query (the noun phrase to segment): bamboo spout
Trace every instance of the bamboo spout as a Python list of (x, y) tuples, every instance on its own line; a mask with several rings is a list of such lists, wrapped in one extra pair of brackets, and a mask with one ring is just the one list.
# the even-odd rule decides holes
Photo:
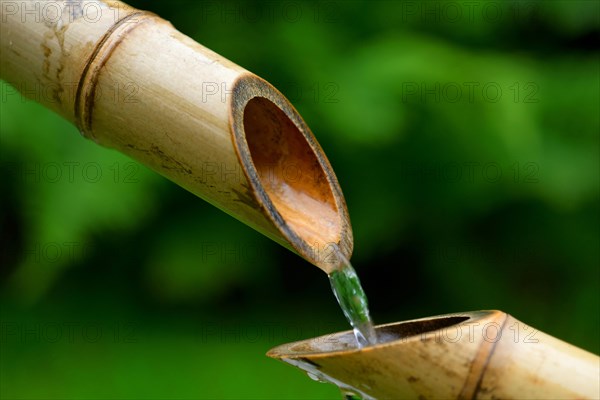
[(527, 326), (506, 313), (499, 311), (480, 311), (445, 315), (377, 326), (379, 344), (357, 350), (353, 334), (349, 331), (279, 346), (269, 351), (268, 355), (296, 366), (319, 378), (336, 384), (346, 391), (356, 393), (365, 398), (430, 399), (600, 399), (600, 360), (597, 356)]
[(298, 254), (327, 272), (336, 267), (336, 262), (324, 258), (324, 248), (335, 243), (347, 259), (352, 254), (353, 238), (345, 201), (335, 175), (324, 153), (305, 122), (285, 97), (267, 82), (206, 48), (174, 29), (170, 23), (151, 13), (138, 10), (118, 1), (37, 1), (17, 2), (1, 0), (0, 76), (27, 96), (34, 98), (75, 124), (85, 137), (128, 155)]

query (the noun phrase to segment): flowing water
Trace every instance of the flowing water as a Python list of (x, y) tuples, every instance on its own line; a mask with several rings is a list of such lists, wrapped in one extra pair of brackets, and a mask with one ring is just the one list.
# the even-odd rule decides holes
[(346, 317), (352, 326), (357, 342), (359, 348), (377, 343), (377, 336), (369, 312), (367, 299), (356, 272), (348, 260), (343, 255), (336, 245), (335, 252), (337, 257), (341, 262), (341, 266), (329, 274), (330, 283), (335, 296)]
[[(367, 299), (355, 270), (336, 245), (333, 245), (335, 261), (340, 266), (329, 274), (330, 283), (335, 296), (346, 317), (353, 329), (357, 348), (376, 344), (378, 340), (369, 312)], [(331, 383), (339, 387), (344, 400), (370, 400), (374, 398), (362, 391), (323, 373), (317, 365), (303, 358), (283, 358), (282, 360), (305, 371), (310, 378), (316, 381)], [(365, 384), (365, 390), (371, 388)]]

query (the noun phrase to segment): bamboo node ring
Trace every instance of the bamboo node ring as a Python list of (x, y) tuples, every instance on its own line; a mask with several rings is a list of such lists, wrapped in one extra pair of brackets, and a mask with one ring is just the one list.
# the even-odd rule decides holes
[(82, 135), (87, 138), (96, 141), (92, 128), (93, 113), (98, 79), (102, 69), (106, 64), (115, 50), (125, 38), (127, 34), (156, 15), (150, 12), (138, 10), (128, 13), (116, 21), (112, 27), (111, 26), (97, 43), (86, 62), (79, 80), (75, 96), (74, 109), (75, 123)]

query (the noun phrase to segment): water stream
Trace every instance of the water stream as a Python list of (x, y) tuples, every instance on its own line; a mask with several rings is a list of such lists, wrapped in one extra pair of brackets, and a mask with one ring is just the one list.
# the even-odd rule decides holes
[(369, 311), (367, 299), (356, 272), (348, 260), (343, 255), (336, 245), (335, 250), (336, 255), (341, 262), (341, 266), (329, 274), (330, 283), (335, 296), (343, 312), (353, 329), (357, 342), (359, 348), (377, 343), (377, 337)]

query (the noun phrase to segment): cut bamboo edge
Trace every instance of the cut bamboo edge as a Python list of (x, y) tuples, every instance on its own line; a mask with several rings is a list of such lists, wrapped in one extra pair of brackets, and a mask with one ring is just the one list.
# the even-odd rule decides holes
[(328, 273), (341, 264), (330, 245), (335, 245), (348, 260), (353, 250), (352, 230), (344, 197), (329, 161), (305, 122), (286, 98), (269, 83), (199, 44), (178, 31), (168, 22), (149, 12), (137, 10), (119, 1), (30, 1), (18, 2), (1, 0), (0, 77), (28, 97), (33, 98), (75, 124), (86, 138), (124, 153), (291, 250)]
[(300, 368), (314, 376), (336, 384), (346, 391), (358, 394), (365, 398), (393, 399), (600, 399), (600, 360), (597, 356), (530, 327), (502, 311), (478, 311), (444, 315), (376, 326), (379, 344), (357, 349), (352, 331), (343, 332), (278, 346), (266, 354)]

